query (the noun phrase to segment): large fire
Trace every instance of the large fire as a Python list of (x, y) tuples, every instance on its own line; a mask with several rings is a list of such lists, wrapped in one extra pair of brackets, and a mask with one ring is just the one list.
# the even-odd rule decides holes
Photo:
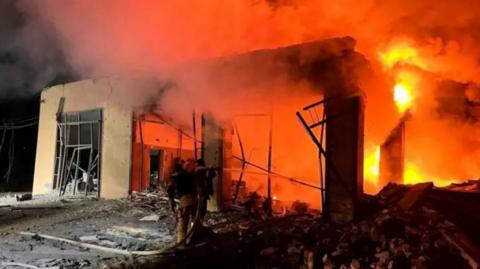
[(420, 57), (418, 52), (416, 48), (407, 41), (403, 41), (396, 44), (392, 45), (389, 49), (384, 52), (379, 52), (380, 59), (386, 68), (392, 68), (396, 65), (400, 63), (413, 65), (421, 67), (425, 67), (425, 63)]
[(406, 83), (398, 82), (394, 87), (394, 95), (393, 97), (396, 104), (400, 112), (404, 112), (405, 111), (411, 106), (412, 100), (412, 90), (409, 85), (405, 84)]
[(378, 188), (378, 179), (380, 171), (380, 146), (375, 146), (373, 150), (365, 154), (364, 161), (364, 179), (370, 184), (364, 188), (367, 190), (365, 191), (370, 192), (375, 192)]
[[(379, 183), (380, 146), (406, 112), (412, 113), (414, 129), (407, 136), (409, 147), (405, 155), (404, 183), (433, 180), (442, 184), (451, 178), (466, 179), (480, 175), (480, 164), (475, 156), (480, 155), (480, 141), (473, 137), (478, 128), (467, 124), (467, 120), (458, 120), (458, 115), (466, 114), (461, 110), (452, 118), (442, 116), (455, 110), (456, 104), (444, 104), (450, 100), (448, 93), (442, 104), (437, 97), (440, 91), (437, 84), (443, 81), (451, 81), (462, 87), (470, 86), (480, 97), (479, 77), (480, 40), (478, 21), (480, 7), (478, 0), (452, 1), (369, 1), (283, 0), (235, 1), (226, 5), (222, 0), (200, 1), (133, 1), (95, 0), (67, 1), (46, 0), (42, 1), (24, 1), (22, 7), (34, 14), (41, 14), (39, 22), (54, 25), (63, 49), (73, 68), (85, 77), (99, 77), (114, 74), (136, 74), (143, 71), (160, 74), (176, 63), (227, 55), (265, 48), (273, 48), (320, 39), (350, 35), (358, 42), (356, 48), (371, 62), (375, 73), (373, 80), (361, 86), (367, 97), (365, 132), (365, 151), (364, 170), (366, 182), (378, 190), (382, 187)], [(312, 168), (317, 160), (304, 152), (315, 151), (309, 140), (299, 146), (295, 135), (305, 138), (297, 122), (283, 122), (282, 135), (274, 133), (274, 170), (318, 183), (318, 167)], [(223, 106), (226, 100), (234, 100), (233, 104), (242, 108), (251, 107), (252, 99), (231, 90), (228, 96), (219, 96), (213, 87), (198, 87), (195, 80), (189, 78), (193, 91), (183, 96), (177, 96), (164, 106), (179, 114), (190, 115), (192, 106), (199, 100), (216, 111), (232, 112)], [(306, 99), (293, 104), (289, 94), (281, 102), (288, 102), (288, 113), (284, 113), (285, 118), (292, 117), (291, 112), (318, 97), (319, 93), (308, 92)], [(265, 89), (257, 95), (257, 101), (271, 100), (273, 89)], [(287, 196), (296, 197), (296, 188), (282, 187), (293, 194), (274, 193), (280, 200)], [(253, 158), (259, 162), (266, 159), (257, 149)], [(255, 128), (251, 133), (258, 140), (264, 139)], [(250, 130), (246, 124), (243, 136), (248, 137)], [(452, 155), (459, 160), (454, 166), (451, 162)], [(301, 91), (291, 88), (287, 92), (296, 94)], [(287, 139), (287, 135), (296, 144), (295, 148)]]
[[(398, 120), (402, 120), (407, 112), (415, 119), (422, 119), (415, 126), (414, 130), (410, 130), (405, 143), (411, 143), (404, 156), (403, 184), (413, 184), (432, 180), (438, 186), (444, 186), (461, 179), (462, 175), (458, 174), (458, 178), (451, 177), (452, 173), (445, 172), (452, 170), (450, 164), (445, 163), (443, 167), (436, 167), (432, 170), (434, 159), (442, 159), (442, 157), (433, 157), (440, 154), (441, 144), (432, 143), (428, 146), (421, 142), (429, 125), (426, 121), (441, 122), (441, 119), (436, 118), (434, 109), (428, 110), (420, 106), (428, 106), (434, 103), (438, 108), (438, 101), (431, 101), (433, 94), (431, 89), (435, 87), (435, 80), (423, 75), (434, 69), (431, 65), (433, 61), (419, 52), (421, 48), (416, 48), (411, 42), (398, 42), (377, 54), (386, 76), (392, 81), (392, 100), (398, 112)], [(365, 151), (364, 168), (364, 177), (368, 183), (366, 192), (376, 192), (382, 187), (379, 183), (380, 151), (380, 145), (378, 144)], [(439, 134), (450, 130), (440, 130), (432, 126), (430, 131)], [(422, 135), (415, 130), (419, 125), (425, 125), (421, 129)], [(416, 100), (419, 95), (425, 100)], [(459, 150), (459, 154), (470, 154)], [(415, 155), (423, 155), (421, 159)], [(429, 153), (425, 159), (425, 152)], [(426, 103), (425, 99), (431, 99)], [(472, 168), (471, 164), (468, 168)]]

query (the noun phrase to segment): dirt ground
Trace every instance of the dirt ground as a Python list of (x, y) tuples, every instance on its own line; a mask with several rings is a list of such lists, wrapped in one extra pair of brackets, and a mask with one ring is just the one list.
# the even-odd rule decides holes
[[(14, 193), (0, 195), (0, 269), (15, 268), (109, 268), (115, 264), (139, 264), (131, 259), (131, 255), (122, 255), (43, 238), (36, 235), (23, 235), (22, 232), (52, 236), (95, 245), (117, 250), (134, 251), (146, 251), (163, 250), (175, 245), (176, 218), (172, 211), (164, 193), (153, 193), (145, 195), (139, 195), (132, 199), (103, 200), (67, 197), (61, 199), (55, 194), (35, 197), (31, 200), (20, 202), (16, 201)], [(219, 213), (208, 213), (205, 223), (213, 232), (221, 234), (235, 233), (240, 227), (250, 225), (255, 222), (251, 215), (235, 211)], [(178, 256), (173, 260), (169, 259), (169, 263), (182, 256)]]
[(0, 198), (0, 268), (19, 268), (9, 264), (13, 262), (31, 265), (40, 268), (46, 267), (69, 268), (99, 268), (106, 267), (110, 264), (126, 259), (125, 256), (75, 246), (70, 244), (48, 240), (38, 237), (18, 234), (22, 232), (40, 233), (116, 249), (135, 251), (162, 249), (174, 243), (175, 218), (168, 208), (168, 201), (157, 201), (155, 206), (132, 202), (126, 199), (118, 200), (98, 200), (59, 199), (53, 196), (34, 197), (32, 201), (16, 202), (11, 193)]

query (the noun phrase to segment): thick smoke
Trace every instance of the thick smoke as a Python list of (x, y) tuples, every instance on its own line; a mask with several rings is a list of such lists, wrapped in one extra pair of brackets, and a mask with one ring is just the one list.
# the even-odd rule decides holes
[(33, 9), (25, 12), (16, 0), (5, 0), (0, 2), (0, 43), (0, 100), (30, 97), (45, 87), (51, 84), (67, 81), (73, 77), (73, 72), (65, 62), (62, 51), (60, 47), (60, 43), (55, 40), (55, 33), (47, 27), (39, 24), (38, 16), (32, 13)]
[[(416, 149), (411, 154), (422, 161), (415, 164), (424, 167), (434, 147), (436, 156), (451, 156), (449, 148), (461, 149), (461, 155), (469, 156), (471, 166), (473, 154), (457, 143), (473, 132), (474, 124), (462, 118), (436, 113), (446, 105), (437, 99), (437, 95), (444, 95), (445, 87), (437, 86), (441, 80), (464, 84), (469, 99), (479, 96), (477, 84), (479, 76), (480, 36), (478, 19), (480, 15), (480, 3), (476, 0), (426, 0), (422, 1), (378, 0), (343, 0), (339, 1), (319, 0), (247, 0), (235, 1), (213, 0), (208, 1), (196, 0), (163, 1), (147, 0), (102, 0), (22, 0), (22, 7), (30, 14), (36, 14), (40, 25), (54, 25), (55, 37), (68, 61), (83, 78), (151, 73), (162, 74), (170, 70), (173, 65), (264, 48), (274, 48), (319, 39), (341, 36), (353, 36), (357, 41), (357, 50), (366, 55), (376, 72), (361, 79), (360, 86), (367, 92), (366, 145), (367, 149), (382, 142), (400, 118), (392, 99), (392, 89), (395, 82), (396, 70), (412, 70), (423, 77), (416, 88), (416, 99), (411, 110), (417, 123), (432, 123), (431, 128), (419, 128), (411, 133), (419, 138), (407, 146)], [(382, 63), (380, 55), (398, 44), (406, 44), (416, 49), (415, 55), (403, 59), (400, 63), (387, 67)], [(448, 141), (440, 141), (433, 147), (419, 147), (426, 138), (432, 136), (433, 130), (453, 133), (447, 138), (454, 138), (448, 147), (441, 147)], [(445, 160), (435, 161), (430, 170), (440, 176), (452, 174), (448, 166), (441, 165)], [(171, 107), (190, 107), (182, 96), (169, 98)], [(191, 84), (199, 96), (211, 96), (217, 91), (208, 87), (196, 87)], [(258, 93), (256, 101), (269, 100), (272, 88), (265, 93)], [(297, 90), (303, 94), (309, 93), (308, 87), (299, 86), (300, 90), (290, 88), (285, 91)], [(249, 100), (246, 96), (236, 93), (235, 100)], [(250, 106), (239, 101), (245, 108)]]
[[(321, 38), (350, 35), (359, 41), (360, 50), (368, 54), (374, 60), (379, 48), (398, 38), (408, 38), (424, 49), (425, 56), (431, 56), (431, 67), (446, 74), (456, 69), (450, 63), (468, 63), (467, 67), (476, 67), (478, 63), (473, 59), (479, 56), (478, 16), (480, 12), (480, 4), (476, 0), (453, 1), (400, 1), (396, 0), (378, 1), (356, 1), (350, 0), (334, 1), (293, 0), (259, 1), (247, 0), (226, 2), (220, 0), (206, 1), (159, 1), (105, 0), (100, 2), (89, 0), (46, 1), (23, 0), (25, 5), (31, 9), (38, 9), (41, 18), (55, 25), (64, 48), (76, 68), (91, 76), (124, 71), (150, 70), (154, 67), (162, 67), (171, 63), (196, 58), (205, 58), (256, 49), (276, 47)], [(472, 73), (475, 68), (464, 68), (464, 78), (473, 79)]]

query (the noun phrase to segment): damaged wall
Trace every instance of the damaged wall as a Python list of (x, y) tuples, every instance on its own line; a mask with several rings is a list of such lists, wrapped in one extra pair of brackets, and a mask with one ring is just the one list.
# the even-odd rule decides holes
[[(151, 80), (130, 80), (113, 78), (94, 80), (87, 80), (55, 86), (42, 91), (37, 148), (33, 191), (34, 195), (47, 193), (51, 191), (53, 186), (57, 129), (56, 115), (61, 97), (65, 97), (64, 112), (70, 112), (94, 109), (103, 109), (101, 172), (100, 196), (104, 198), (126, 197), (129, 183), (131, 157), (132, 113), (132, 107), (144, 103), (143, 93), (156, 88), (158, 83)], [(137, 98), (131, 98), (131, 92), (137, 91)]]
[(327, 118), (326, 139), (326, 153), (327, 157), (325, 178), (326, 198), (325, 210), (328, 216), (332, 221), (342, 223), (349, 222), (359, 217), (359, 208), (360, 198), (363, 193), (363, 151), (364, 143), (363, 139), (364, 129), (364, 113), (365, 107), (363, 97), (354, 96), (354, 97), (332, 99), (326, 103), (325, 109)]
[[(295, 113), (300, 107), (317, 100), (327, 93), (332, 96), (362, 92), (357, 82), (360, 73), (368, 72), (368, 63), (363, 56), (355, 51), (355, 41), (351, 36), (303, 43), (282, 48), (267, 49), (226, 57), (211, 59), (172, 67), (164, 74), (155, 74), (163, 80), (170, 79), (161, 91), (148, 95), (149, 99), (143, 101), (138, 85), (131, 85), (119, 92), (124, 97), (118, 98), (117, 87), (101, 81), (78, 82), (88, 88), (88, 92), (81, 93), (82, 87), (76, 86), (79, 93), (73, 93), (73, 89), (65, 91), (72, 95), (69, 99), (82, 100), (80, 104), (67, 100), (66, 110), (76, 110), (98, 107), (127, 114), (125, 107), (130, 107), (133, 100), (143, 108), (145, 114), (154, 113), (171, 116), (168, 120), (178, 127), (191, 126), (193, 109), (199, 115), (203, 113), (212, 113), (216, 120), (223, 121), (231, 120), (237, 115), (253, 113), (272, 113), (275, 120), (273, 124), (273, 139), (272, 168), (275, 172), (292, 177), (299, 178), (303, 181), (318, 184), (318, 171), (317, 150), (296, 120)], [(302, 199), (317, 206), (320, 201), (318, 191), (307, 189), (303, 186), (290, 184), (284, 179), (276, 177), (272, 181), (272, 190), (278, 199), (289, 201), (299, 200), (298, 193), (302, 193)], [(266, 159), (263, 155), (267, 148), (264, 144), (266, 138), (258, 134), (269, 127), (258, 119), (255, 130), (251, 121), (243, 126), (241, 132), (255, 143), (245, 142), (246, 147), (250, 147), (248, 154), (254, 153), (249, 160), (263, 167)], [(49, 147), (51, 161), (39, 161), (38, 168), (49, 165), (48, 171), (43, 174), (37, 173), (35, 180), (51, 176), (53, 168), (55, 127), (47, 134), (50, 145), (39, 145), (39, 150), (43, 152), (42, 147)], [(57, 93), (55, 100), (44, 105), (43, 110), (48, 110), (50, 128), (55, 126), (54, 117), (61, 93)], [(93, 101), (83, 104), (85, 96), (95, 91), (95, 87), (104, 92), (115, 91), (111, 93), (92, 94)], [(123, 123), (127, 116), (122, 118), (122, 124), (126, 125), (121, 131), (124, 140), (132, 123), (130, 118), (128, 123)], [(256, 177), (260, 183), (250, 189), (254, 191), (263, 191), (264, 177)], [(35, 189), (45, 191), (44, 183), (37, 183)], [(44, 98), (48, 97), (51, 89), (44, 93)], [(64, 85), (68, 89), (77, 83)], [(108, 112), (104, 112), (106, 122), (108, 119)], [(127, 137), (133, 136), (130, 129)], [(40, 137), (39, 144), (46, 138)], [(45, 120), (42, 115), (41, 126)], [(251, 138), (247, 133), (255, 134)], [(109, 145), (103, 145), (105, 151)], [(116, 154), (111, 158), (119, 158)], [(102, 156), (102, 160), (106, 160), (106, 156)], [(232, 144), (232, 151), (236, 148)], [(238, 155), (238, 151), (231, 154)]]
[(162, 150), (161, 158), (159, 161), (161, 168), (159, 172), (159, 184), (166, 184), (170, 179), (170, 173), (173, 167), (173, 162), (176, 157), (186, 160), (190, 158), (194, 159), (194, 144), (192, 138), (183, 134), (184, 130), (178, 130), (177, 127), (165, 120), (160, 115), (148, 114), (138, 115), (134, 123), (134, 132), (132, 154), (132, 166), (131, 175), (132, 179), (131, 186), (131, 191), (144, 191), (148, 190), (151, 184), (150, 179), (150, 161), (150, 153), (154, 150)]

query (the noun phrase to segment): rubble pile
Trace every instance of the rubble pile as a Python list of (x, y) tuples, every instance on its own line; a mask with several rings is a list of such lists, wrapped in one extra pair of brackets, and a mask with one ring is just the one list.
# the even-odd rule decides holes
[[(138, 257), (134, 255), (119, 256), (118, 252), (150, 251), (166, 249), (175, 243), (175, 218), (165, 194), (161, 192), (149, 193), (137, 193), (128, 200), (71, 202), (60, 202), (60, 209), (45, 209), (44, 217), (35, 213), (29, 220), (31, 210), (22, 210), (21, 224), (2, 230), (3, 238), (0, 259), (2, 266), (17, 262), (39, 267), (80, 268), (98, 268), (113, 265), (122, 268), (188, 268), (195, 266), (217, 268), (298, 268), (351, 269), (370, 268), (377, 269), (416, 268), (475, 268), (469, 255), (456, 243), (460, 228), (435, 207), (431, 196), (439, 195), (444, 200), (444, 191), (439, 191), (427, 182), (413, 186), (389, 184), (373, 199), (372, 208), (374, 212), (353, 223), (338, 225), (326, 221), (319, 212), (310, 209), (308, 204), (298, 201), (287, 207), (277, 200), (273, 217), (267, 217), (262, 208), (262, 199), (253, 194), (243, 207), (236, 207), (220, 213), (208, 213), (205, 221), (206, 233), (197, 235), (191, 244), (182, 248), (172, 249), (158, 256)], [(85, 244), (90, 244), (118, 251), (110, 254), (86, 247), (48, 240), (40, 236), (42, 234), (52, 235)], [(27, 231), (31, 235), (22, 235), (20, 231)]]
[[(109, 264), (128, 257), (114, 252), (150, 251), (165, 248), (175, 242), (175, 216), (171, 213), (168, 201), (162, 199), (162, 193), (138, 194), (131, 199), (109, 200), (97, 200), (59, 199), (57, 194), (56, 199), (36, 197), (32, 200), (18, 203), (1, 209), (3, 223), (0, 227), (0, 268), (19, 268), (8, 264), (15, 262), (43, 268), (51, 267), (64, 268), (101, 268)], [(41, 234), (74, 241), (86, 245), (93, 245), (113, 250), (112, 252), (75, 245), (59, 241), (42, 238)]]
[(480, 179), (476, 179), (478, 180), (471, 180), (461, 183), (453, 183), (445, 188), (450, 190), (459, 191), (463, 191), (480, 192)]
[(252, 227), (245, 231), (239, 231), (239, 239), (248, 242), (255, 242), (238, 251), (249, 253), (259, 253), (253, 257), (255, 268), (353, 268), (446, 268), (470, 268), (468, 262), (462, 258), (458, 250), (449, 243), (442, 233), (443, 229), (453, 229), (452, 224), (445, 221), (434, 211), (423, 208), (418, 212), (407, 217), (391, 207), (382, 211), (372, 218), (357, 223), (344, 226), (337, 226), (324, 222), (321, 218), (309, 215), (301, 216), (287, 216), (275, 223), (266, 224), (259, 227)]
[(454, 238), (458, 233), (458, 228), (437, 211), (429, 207), (423, 198), (434, 188), (429, 182), (412, 186), (390, 184), (376, 198), (377, 203), (376, 212), (354, 223), (338, 225), (325, 221), (319, 213), (308, 209), (308, 205), (298, 202), (294, 203), (288, 211), (266, 219), (262, 213), (254, 210), (232, 211), (219, 214), (210, 214), (206, 224), (215, 231), (215, 235), (203, 239), (202, 244), (181, 250), (175, 258), (162, 257), (163, 265), (172, 268), (188, 268), (199, 265), (217, 268), (297, 268), (310, 269), (317, 268), (332, 269), (336, 268), (349, 269), (371, 268), (375, 269), (426, 268), (475, 268), (462, 249), (457, 246)]

